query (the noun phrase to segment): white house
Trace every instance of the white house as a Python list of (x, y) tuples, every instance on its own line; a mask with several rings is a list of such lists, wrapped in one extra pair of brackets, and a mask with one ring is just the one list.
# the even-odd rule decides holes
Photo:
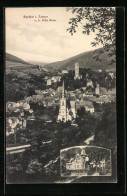
[(52, 84), (52, 80), (51, 79), (47, 79), (47, 85), (51, 85)]
[(71, 111), (73, 115), (74, 118), (76, 118), (76, 105), (75, 101), (71, 100), (70, 103), (71, 107)]
[(63, 70), (62, 71), (63, 74), (68, 74), (68, 70), (65, 69)]
[(87, 155), (84, 148), (83, 150), (82, 148), (81, 154), (77, 153), (74, 158), (71, 158), (66, 164), (66, 169), (69, 170), (75, 171), (76, 170), (85, 170), (86, 168), (86, 162), (90, 161), (89, 160), (89, 157)]
[(93, 82), (89, 79), (88, 78), (86, 86), (89, 87), (89, 86), (93, 87)]
[(80, 102), (80, 106), (82, 106), (87, 110), (85, 111), (89, 111), (91, 113), (95, 112), (94, 111), (94, 107), (92, 103), (93, 102), (87, 101), (85, 101), (81, 100)]

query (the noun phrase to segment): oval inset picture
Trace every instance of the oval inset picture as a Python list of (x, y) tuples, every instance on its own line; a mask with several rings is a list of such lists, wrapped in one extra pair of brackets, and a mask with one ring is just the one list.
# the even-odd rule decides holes
[(60, 163), (61, 177), (82, 176), (111, 176), (112, 172), (111, 165), (111, 150), (104, 148), (96, 146), (75, 146), (73, 147), (67, 148), (60, 151)]

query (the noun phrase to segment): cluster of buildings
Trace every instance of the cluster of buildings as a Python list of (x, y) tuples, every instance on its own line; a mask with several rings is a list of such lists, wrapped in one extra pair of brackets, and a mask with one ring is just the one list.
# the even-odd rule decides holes
[(6, 134), (7, 136), (11, 134), (13, 134), (17, 131), (21, 129), (25, 129), (26, 128), (27, 120), (25, 114), (26, 111), (29, 115), (34, 113), (32, 109), (30, 109), (30, 105), (29, 105), (28, 101), (24, 100), (22, 101), (20, 101), (16, 103), (14, 102), (9, 102), (7, 103), (7, 107), (6, 112), (12, 113), (12, 112), (14, 113), (13, 117), (7, 117), (6, 122), (6, 130), (7, 128)]
[(11, 118), (7, 118), (6, 123), (6, 130), (7, 128), (6, 134), (7, 136), (11, 134), (13, 134), (19, 130), (21, 129), (25, 129), (26, 127), (26, 123), (27, 123), (25, 118), (21, 117), (9, 117)]
[[(86, 111), (90, 111), (92, 113), (94, 112), (94, 108), (92, 102), (88, 102), (87, 100), (87, 102), (80, 99), (81, 100), (75, 98), (75, 92), (70, 92), (70, 96), (74, 98), (70, 100), (70, 102), (71, 108), (68, 108), (67, 105), (67, 98), (65, 96), (64, 82), (63, 80), (62, 91), (62, 97), (60, 98), (59, 107), (59, 114), (57, 120), (60, 121), (66, 122), (67, 121), (71, 121), (76, 118), (76, 113), (77, 109), (81, 107), (82, 106), (84, 106), (86, 110)], [(76, 80), (77, 79), (81, 79), (82, 77), (82, 75), (79, 75), (79, 63), (76, 62), (75, 65), (75, 75), (74, 79)], [(93, 83), (92, 81), (88, 79), (87, 83), (87, 87), (89, 86), (93, 87)], [(95, 93), (99, 94), (99, 84), (97, 84), (96, 88)], [(86, 89), (87, 88), (83, 89), (86, 90)], [(92, 94), (93, 96), (93, 93)]]
[[(59, 74), (58, 76), (54, 76), (50, 77), (49, 76), (45, 76), (45, 81), (46, 79), (47, 86), (51, 86), (53, 84), (51, 83), (56, 83), (61, 81), (61, 77)], [(79, 74), (79, 64), (77, 61), (75, 64), (75, 73), (74, 80), (80, 79), (78, 80), (82, 79), (82, 75)], [(87, 79), (86, 83), (86, 87), (82, 87), (86, 89), (88, 87), (94, 88), (94, 84), (93, 84), (92, 80), (89, 79), (89, 75), (87, 73), (86, 76), (86, 81)], [(100, 87), (98, 83), (96, 83), (95, 91), (95, 95), (99, 95), (100, 93)], [(93, 96), (93, 92), (88, 91), (83, 95), (84, 97), (87, 96), (85, 97)], [(68, 70), (64, 69), (63, 71), (62, 69), (62, 74), (67, 74), (68, 72)], [(61, 91), (62, 87), (60, 85), (57, 90), (60, 91)]]
[[(7, 112), (11, 112), (18, 113), (18, 116), (14, 115), (14, 117), (8, 117), (7, 120), (7, 134), (15, 133), (14, 132), (15, 130), (20, 129), (26, 128), (26, 119), (24, 113), (26, 110), (29, 114), (33, 115), (33, 111), (30, 107), (29, 101), (38, 102), (40, 106), (42, 105), (45, 107), (54, 107), (59, 106), (59, 113), (57, 119), (57, 121), (61, 121), (65, 122), (68, 121), (72, 121), (76, 118), (77, 114), (77, 109), (81, 108), (79, 107), (84, 107), (85, 109), (91, 113), (94, 113), (94, 109), (93, 102), (101, 103), (101, 104), (105, 102), (111, 102), (103, 92), (102, 96), (100, 92), (100, 87), (98, 83), (96, 83), (96, 88), (95, 86), (94, 92), (90, 90), (86, 87), (90, 87), (94, 88), (93, 82), (89, 79), (89, 75), (87, 74), (86, 73), (86, 78), (87, 82), (85, 87), (80, 88), (73, 91), (66, 91), (64, 85), (64, 80), (62, 86), (60, 86), (55, 90), (51, 88), (46, 88), (48, 89), (42, 91), (38, 90), (35, 90), (36, 94), (30, 97), (27, 97), (25, 100), (17, 102), (18, 103), (12, 102), (8, 102), (7, 105)], [(59, 75), (55, 76), (51, 76), (53, 77), (45, 76), (45, 80), (47, 81), (47, 86), (49, 86), (53, 83), (59, 82), (61, 81), (61, 77), (62, 76)], [(82, 79), (82, 75), (79, 75), (79, 63), (75, 62), (75, 73), (74, 80), (78, 79)], [(62, 70), (62, 74), (67, 74), (69, 70)], [(68, 107), (67, 102), (68, 98), (70, 101), (70, 107)], [(97, 99), (95, 95), (99, 95)]]
[[(47, 85), (48, 86), (52, 85), (52, 83), (60, 82), (61, 80), (61, 75), (59, 74), (60, 75), (49, 77), (50, 76), (45, 76), (45, 78)], [(79, 80), (82, 79), (82, 75), (79, 74), (79, 64), (77, 61), (75, 64), (75, 73), (74, 80), (79, 79)], [(89, 86), (93, 87), (93, 83), (90, 79), (87, 79), (87, 86)], [(64, 75), (62, 74), (67, 74), (70, 72), (66, 69), (63, 69), (61, 74)], [(86, 73), (86, 77), (88, 78), (87, 75)]]
[[(94, 109), (93, 102), (99, 103), (100, 104), (113, 101), (114, 99), (115, 98), (111, 95), (108, 95), (103, 93), (101, 94), (100, 86), (97, 82), (95, 89), (93, 83), (89, 78), (89, 76), (90, 75), (86, 74), (86, 81), (87, 79), (86, 87), (82, 87), (81, 89), (77, 89), (73, 91), (68, 91), (65, 95), (64, 82), (63, 83), (62, 87), (59, 87), (58, 91), (61, 90), (62, 92), (62, 97), (60, 98), (59, 105), (59, 110), (58, 121), (63, 121), (65, 122), (70, 120), (71, 121), (76, 118), (77, 111), (80, 107), (84, 107), (86, 111), (89, 111), (90, 113), (94, 113)], [(75, 74), (74, 79), (82, 79), (82, 75), (79, 75), (79, 63), (76, 62), (75, 65)], [(71, 108), (68, 108), (67, 105), (67, 100), (68, 96), (70, 98), (70, 102)], [(92, 87), (90, 88), (95, 90), (93, 91), (91, 90), (87, 87)], [(65, 74), (65, 69), (64, 72)]]
[(24, 113), (27, 112), (30, 114), (34, 113), (33, 112), (33, 109), (30, 108), (29, 100), (30, 101), (29, 97), (24, 100), (18, 101), (17, 103), (13, 102), (8, 102), (6, 106), (6, 112), (11, 113), (9, 112), (14, 112), (15, 114), (18, 113), (20, 117), (21, 116), (24, 116)]
[(61, 81), (61, 76), (54, 76), (50, 78), (51, 77), (46, 76), (45, 79), (48, 87), (49, 86), (53, 84), (51, 83), (56, 83)]
[(71, 93), (70, 105), (72, 107), (68, 108), (67, 103), (67, 96), (65, 95), (64, 82), (63, 80), (62, 89), (62, 95), (59, 102), (59, 114), (57, 120), (60, 121), (66, 122), (67, 121), (71, 121), (75, 119), (76, 118), (77, 110), (78, 109), (81, 107), (83, 107), (88, 111), (91, 113), (95, 112), (94, 111), (94, 107), (91, 101), (86, 101), (82, 99), (79, 100), (79, 98), (75, 99), (77, 98), (73, 97), (73, 94)]

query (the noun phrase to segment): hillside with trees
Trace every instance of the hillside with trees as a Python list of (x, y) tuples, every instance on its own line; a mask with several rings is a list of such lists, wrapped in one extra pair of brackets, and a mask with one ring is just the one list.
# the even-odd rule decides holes
[(75, 62), (79, 62), (80, 68), (90, 68), (94, 71), (96, 71), (100, 69), (103, 70), (111, 69), (115, 70), (115, 64), (114, 62), (111, 66), (110, 64), (110, 60), (107, 52), (105, 50), (101, 56), (101, 60), (100, 58), (97, 62), (96, 57), (96, 53), (98, 52), (102, 53), (103, 49), (101, 48), (102, 49), (97, 49), (92, 51), (86, 52), (80, 54), (65, 60), (48, 64), (44, 65), (44, 67), (48, 68), (52, 68), (56, 70), (68, 69), (69, 70), (74, 70), (74, 66)]
[[(92, 134), (96, 135), (95, 136), (92, 145), (100, 146), (112, 150), (113, 158), (113, 162), (116, 163), (116, 120), (116, 116), (115, 112), (116, 102), (111, 103), (103, 104), (103, 112), (102, 117), (99, 121), (92, 115), (88, 112), (82, 108), (77, 111), (77, 116), (76, 120), (79, 126), (80, 127), (73, 127), (70, 122), (64, 123), (62, 122), (58, 124), (54, 123), (47, 125), (40, 126), (39, 123), (36, 123), (36, 132), (31, 130), (33, 129), (29, 127), (25, 130), (23, 134), (20, 132), (18, 136), (22, 141), (24, 137), (31, 144), (31, 148), (27, 150), (18, 159), (18, 155), (13, 156), (13, 155), (7, 157), (7, 175), (8, 173), (7, 181), (15, 183), (27, 182), (31, 183), (36, 182), (49, 182), (53, 183), (59, 180), (62, 180), (60, 176), (60, 161), (59, 156), (60, 150), (66, 148), (79, 145), (85, 145), (84, 141)], [(78, 178), (79, 183), (82, 179)], [(63, 179), (66, 180), (66, 178)]]
[(23, 60), (22, 59), (15, 56), (11, 54), (7, 53), (6, 54), (6, 58), (5, 56), (6, 60), (7, 61), (8, 61), (20, 63), (27, 64), (32, 64), (30, 63), (29, 63)]

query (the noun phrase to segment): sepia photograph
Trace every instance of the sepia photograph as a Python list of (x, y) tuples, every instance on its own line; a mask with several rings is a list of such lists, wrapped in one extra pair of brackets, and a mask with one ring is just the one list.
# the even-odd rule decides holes
[(5, 60), (6, 116), (6, 184), (44, 184), (65, 183), (108, 183), (117, 183), (117, 134), (116, 111), (116, 7), (15, 7), (5, 8)]
[(68, 176), (68, 177), (72, 176), (76, 176), (76, 181), (77, 179), (77, 177), (86, 176), (111, 176), (111, 151), (107, 149), (101, 147), (91, 146), (79, 146), (75, 147), (72, 147), (62, 150), (60, 155), (61, 175), (61, 176), (65, 177)]

